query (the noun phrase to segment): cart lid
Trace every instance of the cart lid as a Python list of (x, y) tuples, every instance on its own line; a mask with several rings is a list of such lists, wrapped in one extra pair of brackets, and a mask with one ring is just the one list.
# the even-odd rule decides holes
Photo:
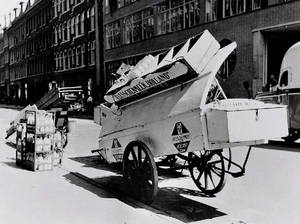
[(200, 73), (198, 77), (194, 80), (190, 86), (184, 87), (188, 89), (181, 97), (170, 113), (170, 116), (174, 116), (178, 114), (193, 110), (199, 109), (205, 109), (205, 105), (207, 104), (208, 100), (208, 94), (213, 86), (215, 86), (217, 81), (215, 75), (216, 77), (217, 72), (222, 64), (230, 54), (236, 47), (236, 42), (234, 42), (220, 49), (211, 59), (205, 67)]
[(140, 61), (133, 67), (121, 65), (120, 71), (125, 71), (115, 82), (111, 88), (107, 92), (104, 97), (105, 100), (110, 103), (115, 103), (119, 105), (123, 105), (148, 96), (172, 87), (173, 86), (190, 80), (198, 76), (209, 62), (213, 56), (217, 53), (220, 48), (218, 41), (206, 30), (204, 32), (192, 37), (185, 41), (156, 56), (148, 55)]

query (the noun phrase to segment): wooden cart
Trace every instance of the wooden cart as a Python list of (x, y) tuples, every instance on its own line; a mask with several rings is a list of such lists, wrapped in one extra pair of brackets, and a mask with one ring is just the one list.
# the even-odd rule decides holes
[[(106, 98), (108, 102), (100, 106), (101, 123), (102, 127), (99, 138), (99, 147), (97, 151), (108, 163), (123, 162), (123, 174), (127, 191), (129, 195), (145, 203), (150, 204), (154, 201), (158, 190), (157, 158), (164, 157), (171, 165), (179, 157), (187, 161), (187, 165), (180, 167), (189, 169), (192, 179), (200, 190), (206, 194), (215, 194), (223, 188), (226, 173), (232, 164), (240, 167), (240, 172), (232, 174), (236, 176), (243, 174), (250, 151), (252, 145), (266, 143), (268, 139), (287, 135), (287, 112), (285, 106), (269, 104), (247, 99), (227, 99), (215, 76), (221, 65), (236, 46), (235, 42), (221, 49), (218, 42), (206, 31), (181, 44), (156, 57), (138, 77), (130, 77), (134, 67), (119, 79), (129, 78), (126, 80), (120, 81), (108, 91)], [(239, 165), (231, 161), (231, 156), (225, 158), (222, 154), (222, 149), (235, 147), (238, 146), (249, 146), (249, 150), (243, 165)], [(225, 167), (224, 159), (228, 161), (229, 166)]]

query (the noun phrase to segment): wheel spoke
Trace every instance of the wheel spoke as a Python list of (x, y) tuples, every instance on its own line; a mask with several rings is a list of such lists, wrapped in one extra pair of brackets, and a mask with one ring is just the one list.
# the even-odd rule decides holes
[(189, 153), (189, 170), (194, 181), (198, 188), (204, 193), (210, 195), (214, 194), (218, 192), (222, 189), (224, 185), (225, 177), (224, 160), (221, 154), (221, 151), (203, 151), (198, 152), (193, 152)]
[(147, 154), (142, 162), (141, 166), (139, 167), (143, 168), (145, 164), (146, 164), (150, 163), (150, 159), (148, 155)]
[(138, 148), (138, 167), (141, 167), (142, 161), (142, 149), (140, 148)]
[(208, 181), (207, 174), (208, 176), (207, 172), (204, 172), (204, 181), (205, 185), (204, 183), (205, 189), (208, 189)]
[(223, 162), (220, 160), (214, 160), (216, 161), (211, 161), (206, 164), (212, 165), (216, 165), (215, 164)]
[(221, 177), (222, 175), (222, 169), (218, 167), (214, 166), (211, 168), (211, 172), (212, 170), (217, 176)]
[(131, 154), (133, 159), (134, 165), (136, 167), (138, 167), (138, 160), (134, 149), (133, 147), (130, 151)]
[(204, 173), (204, 170), (199, 170), (199, 174), (196, 180), (198, 181), (196, 182), (200, 182), (200, 179)]
[(214, 188), (216, 187), (216, 186), (213, 179), (211, 172), (208, 172), (208, 175)]
[(157, 194), (158, 185), (157, 168), (153, 157), (150, 150), (143, 144), (139, 142), (131, 142), (126, 148), (124, 153), (123, 164), (124, 180), (125, 178), (126, 189), (129, 195), (131, 195), (138, 200), (144, 203), (148, 204), (152, 203)]

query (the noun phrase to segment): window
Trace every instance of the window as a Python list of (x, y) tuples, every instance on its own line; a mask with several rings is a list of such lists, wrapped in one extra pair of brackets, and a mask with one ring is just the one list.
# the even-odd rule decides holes
[(54, 17), (57, 17), (58, 13), (58, 7), (57, 0), (54, 0), (54, 7), (53, 5), (54, 9)]
[(69, 63), (68, 61), (68, 63), (70, 68), (72, 68), (72, 49), (69, 49), (68, 56)]
[(62, 39), (62, 26), (60, 23), (58, 30), (58, 41), (60, 42)]
[(59, 43), (58, 42), (58, 29), (59, 28), (55, 27), (55, 35), (54, 33), (55, 37), (55, 44)]
[(110, 24), (106, 25), (106, 49), (110, 49), (121, 45), (121, 44), (120, 21), (118, 21)]
[(81, 58), (82, 60), (81, 53), (81, 46), (78, 46), (76, 49), (76, 56), (77, 66), (81, 66), (82, 65), (82, 61)]
[(288, 85), (288, 71), (284, 71), (280, 79), (280, 87), (283, 87)]
[(63, 70), (63, 52), (60, 52), (60, 66), (59, 70)]
[(68, 58), (68, 52), (66, 49), (64, 52), (64, 69), (68, 69), (69, 68), (69, 64), (68, 61), (69, 63)]
[(91, 23), (91, 30), (94, 30), (95, 28), (95, 8), (94, 6), (91, 10), (91, 15), (90, 19)]
[(81, 15), (81, 34), (84, 34), (84, 28), (85, 16), (83, 12)]
[(92, 64), (91, 61), (91, 44), (89, 41), (88, 46), (88, 63), (89, 65)]
[(108, 0), (104, 0), (104, 13), (107, 14), (109, 13), (109, 5)]
[(81, 47), (81, 58), (82, 66), (86, 65), (85, 64), (85, 45), (84, 43)]
[(71, 34), (75, 35), (73, 34), (75, 34), (75, 31), (74, 26), (75, 28), (74, 19), (75, 21), (74, 17), (71, 19)]
[(71, 22), (72, 21), (68, 20), (67, 25), (67, 40), (70, 40), (71, 26)]
[(62, 12), (66, 11), (66, 0), (61, 0), (62, 2)]
[[(142, 39), (146, 39), (152, 37), (154, 34), (154, 24), (153, 9), (151, 8), (149, 8), (143, 11), (143, 17), (142, 24), (143, 28)], [(138, 35), (140, 35), (139, 32)]]
[(72, 53), (72, 62), (73, 68), (76, 67), (76, 50), (77, 49), (73, 48)]
[(261, 8), (261, 0), (219, 0), (221, 1), (215, 0), (206, 0), (205, 6), (206, 12), (206, 21), (212, 21), (230, 16), (231, 16), (249, 11), (259, 9)]
[[(234, 50), (227, 58), (223, 63), (220, 68), (217, 74), (218, 74), (220, 78), (225, 79), (229, 77), (233, 72), (235, 68), (236, 62), (236, 50)], [(220, 46), (223, 47), (224, 47), (231, 43), (232, 41), (228, 39), (224, 39), (220, 41)]]
[(95, 64), (96, 56), (96, 50), (95, 41), (94, 41), (92, 42), (91, 43), (91, 64)]
[(66, 34), (65, 30), (66, 26), (65, 28), (65, 22), (62, 26), (62, 42), (64, 42), (66, 37), (65, 34)]
[(80, 14), (76, 17), (75, 32), (76, 37), (77, 36), (81, 34), (81, 24), (80, 20), (81, 18)]
[(57, 7), (58, 14), (61, 10), (61, 0), (58, 0), (58, 4), (57, 2), (58, 8)]
[(157, 29), (158, 35), (183, 29), (196, 25), (200, 23), (200, 15), (199, 0), (170, 0), (159, 4), (156, 6), (157, 10)]

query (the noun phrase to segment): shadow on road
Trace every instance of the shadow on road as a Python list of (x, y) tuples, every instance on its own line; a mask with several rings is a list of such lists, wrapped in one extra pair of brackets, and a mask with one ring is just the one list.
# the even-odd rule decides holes
[(278, 150), (294, 152), (300, 152), (300, 143), (296, 142), (292, 143), (287, 143), (283, 141), (269, 141), (269, 143), (268, 144), (258, 145), (254, 147), (257, 147), (267, 149), (274, 150)]
[[(199, 191), (177, 187), (164, 187), (158, 189), (158, 194), (155, 201), (150, 207), (141, 203), (131, 203), (127, 200), (123, 200), (125, 192), (123, 184), (122, 169), (122, 164), (106, 164), (100, 161), (98, 156), (90, 156), (86, 157), (68, 158), (84, 164), (83, 167), (91, 167), (112, 172), (116, 175), (107, 176), (90, 180), (85, 180), (89, 183), (114, 193), (118, 199), (130, 205), (130, 206), (147, 209), (158, 214), (172, 217), (186, 223), (214, 218), (226, 215), (226, 214), (210, 206), (191, 199), (190, 196), (195, 197), (207, 197)], [(168, 169), (162, 169), (158, 168), (159, 176), (159, 181), (160, 181), (172, 178), (184, 178), (188, 176), (184, 173)], [(70, 174), (64, 176), (72, 183), (85, 188), (85, 186), (80, 186), (83, 182), (74, 182), (74, 177)], [(87, 189), (93, 192), (93, 188)], [(102, 196), (95, 193), (99, 196)]]
[(5, 165), (16, 169), (20, 169), (24, 170), (26, 169), (22, 167), (17, 165), (16, 163), (16, 159), (15, 158), (11, 158), (11, 161), (0, 162)]

